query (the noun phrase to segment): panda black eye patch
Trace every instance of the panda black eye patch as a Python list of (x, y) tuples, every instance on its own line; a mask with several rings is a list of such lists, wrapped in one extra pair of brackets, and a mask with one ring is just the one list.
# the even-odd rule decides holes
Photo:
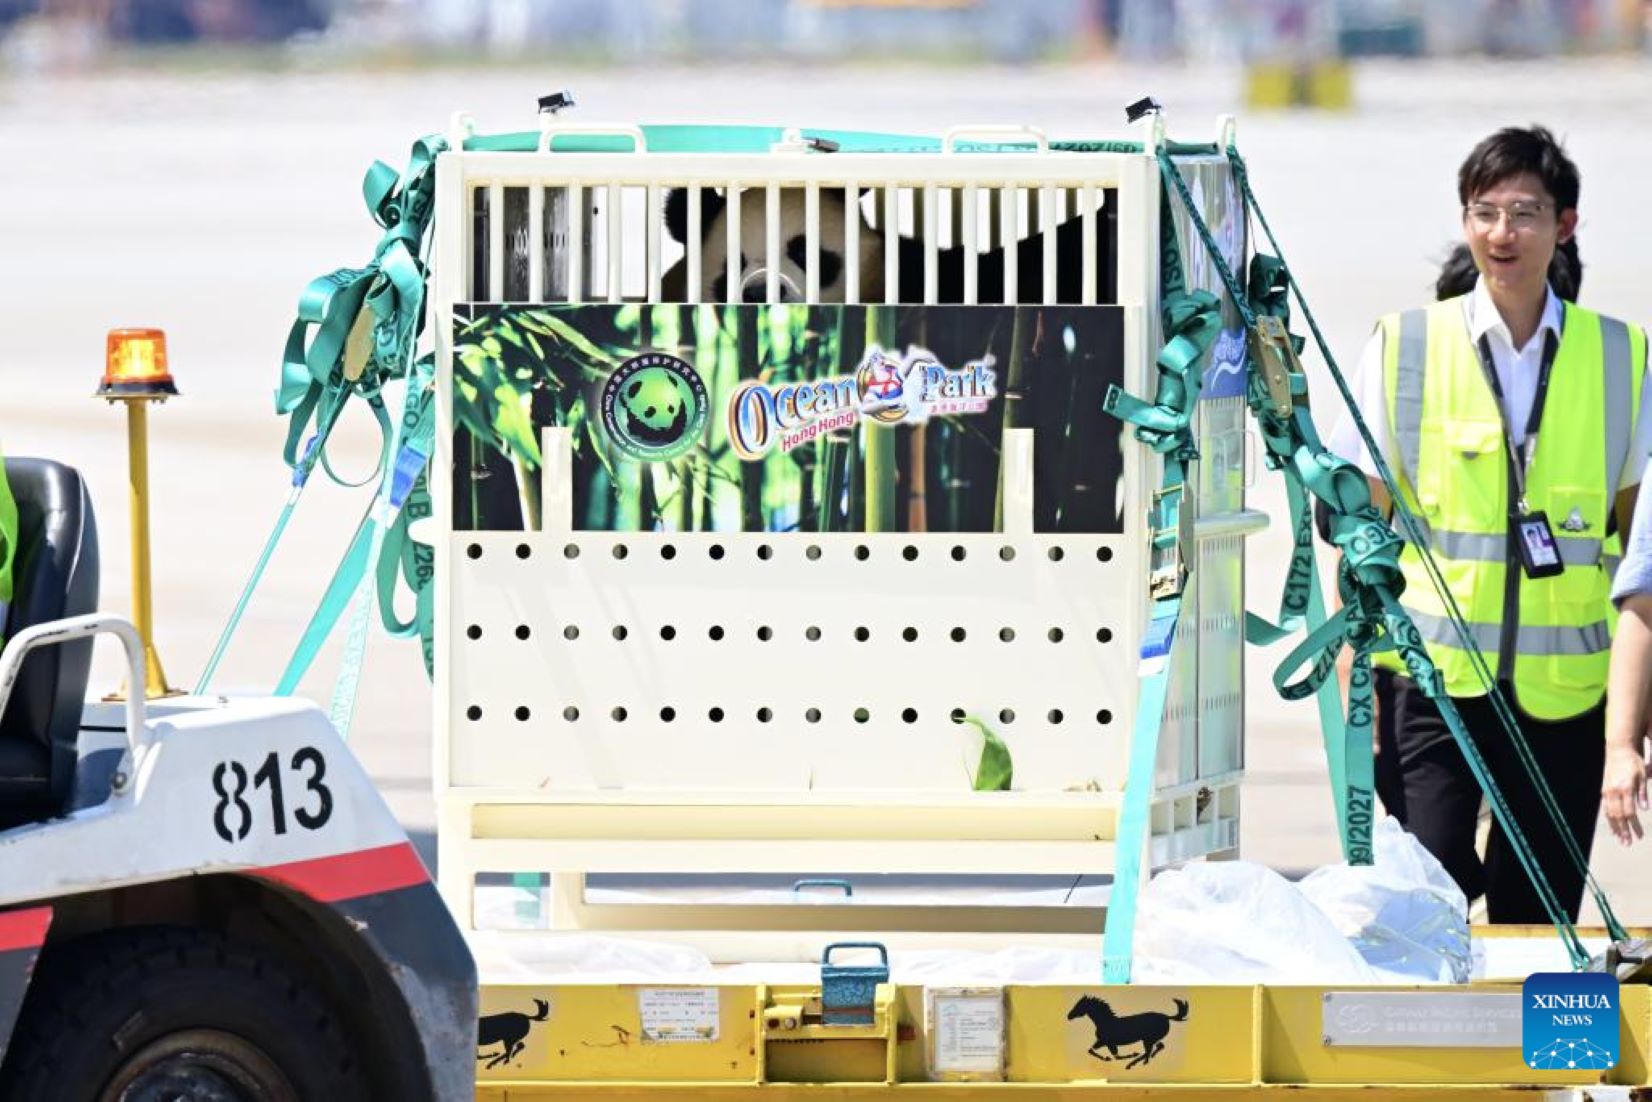
[[(842, 267), (842, 258), (836, 253), (822, 248), (818, 255), (818, 273), (819, 287), (829, 287), (837, 282)], [(806, 236), (800, 235), (789, 239), (786, 250), (788, 258), (798, 267), (806, 270), (807, 248)]]

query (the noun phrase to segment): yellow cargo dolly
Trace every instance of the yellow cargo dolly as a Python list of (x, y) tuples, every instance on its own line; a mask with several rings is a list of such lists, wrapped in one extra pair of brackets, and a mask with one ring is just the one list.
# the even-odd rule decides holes
[[(435, 576), (436, 772), (441, 892), (472, 938), (482, 975), (478, 1099), (859, 1098), (894, 1093), (940, 1098), (1210, 1098), (1290, 1092), (1315, 1098), (1641, 1097), (1652, 1021), (1647, 987), (1622, 988), (1622, 1059), (1611, 1069), (1531, 1070), (1519, 1051), (1520, 974), (1568, 964), (1545, 930), (1500, 931), (1520, 965), (1507, 981), (1428, 987), (1101, 985), (1102, 895), (1066, 907), (956, 893), (959, 877), (1110, 876), (1119, 867), (1129, 725), (1139, 697), (1134, 647), (1148, 629), (1149, 586), (1180, 572), (1188, 585), (1137, 873), (1237, 854), (1243, 763), (1243, 539), (1268, 521), (1248, 507), (1243, 332), (1229, 302), (1194, 420), (1201, 459), (1186, 490), (1177, 555), (1167, 559), (1147, 520), (1159, 486), (1159, 458), (1114, 426), (1084, 461), (1105, 478), (1096, 524), (1045, 507), (1054, 450), (1045, 424), (1012, 407), (1032, 392), (1009, 351), (973, 407), (958, 366), (936, 351), (933, 382), (955, 405), (876, 407), (877, 373), (782, 387), (781, 361), (847, 325), (857, 349), (898, 345), (896, 305), (932, 310), (919, 333), (938, 349), (973, 309), (1038, 319), (1050, 347), (1096, 342), (1092, 368), (1130, 393), (1148, 393), (1160, 343), (1160, 233), (1175, 232), (1190, 287), (1222, 293), (1214, 267), (1182, 215), (1160, 201), (1161, 119), (1149, 115), (1137, 150), (1055, 143), (1029, 128), (964, 127), (936, 140), (819, 131), (571, 125), (546, 112), (537, 132), (487, 140), (460, 116), (436, 165), (433, 319), (436, 336)], [(893, 949), (990, 950), (1025, 944), (1096, 952), (1097, 983), (922, 984), (861, 964), (805, 980), (800, 966), (868, 940)], [(991, 435), (997, 460), (988, 524), (938, 523), (935, 449), (951, 445), (945, 424)], [(1232, 265), (1245, 255), (1246, 218), (1225, 159), (1233, 123), (1223, 120), (1219, 145), (1176, 149), (1177, 168)], [(712, 970), (583, 981), (565, 955), (634, 938), (701, 954)], [(705, 895), (705, 878), (801, 878), (796, 906), (757, 894)], [(746, 475), (776, 481), (790, 455), (804, 507), (772, 506)], [(894, 873), (935, 891), (821, 900)], [(699, 402), (692, 450), (669, 451), (674, 401)], [(651, 405), (615, 376), (661, 387)], [(832, 983), (858, 984), (847, 1019)], [(526, 923), (501, 930), (493, 899)], [(718, 355), (744, 363), (726, 388)]]

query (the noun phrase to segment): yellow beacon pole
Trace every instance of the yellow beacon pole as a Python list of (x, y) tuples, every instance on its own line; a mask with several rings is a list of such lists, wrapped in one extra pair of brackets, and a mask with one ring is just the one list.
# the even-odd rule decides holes
[[(133, 620), (144, 645), (146, 662), (145, 699), (180, 694), (168, 686), (153, 641), (148, 513), (147, 442), (147, 409), (150, 402), (160, 402), (179, 393), (167, 368), (164, 331), (156, 329), (114, 329), (107, 334), (106, 370), (97, 393), (110, 402), (122, 401), (127, 408), (132, 557)], [(127, 688), (115, 696), (124, 696)]]

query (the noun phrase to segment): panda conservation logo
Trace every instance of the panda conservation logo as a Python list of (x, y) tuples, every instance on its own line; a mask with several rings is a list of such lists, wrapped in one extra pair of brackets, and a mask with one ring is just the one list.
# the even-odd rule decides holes
[(700, 438), (708, 416), (709, 400), (704, 382), (687, 362), (670, 354), (650, 351), (626, 359), (606, 380), (600, 395), (602, 421), (609, 437), (624, 454), (646, 462), (663, 462), (678, 458), (693, 448)]

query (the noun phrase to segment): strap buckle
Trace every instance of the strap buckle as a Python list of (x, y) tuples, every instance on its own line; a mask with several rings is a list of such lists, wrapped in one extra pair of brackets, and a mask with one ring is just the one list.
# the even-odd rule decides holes
[(1301, 365), (1283, 321), (1271, 315), (1258, 315), (1250, 329), (1249, 336), (1250, 355), (1260, 371), (1268, 392), (1273, 414), (1284, 419), (1291, 414), (1293, 403), (1291, 388), (1291, 376), (1301, 374)]
[(1149, 594), (1153, 601), (1176, 597), (1183, 591), (1188, 571), (1182, 549), (1185, 541), (1191, 539), (1191, 519), (1182, 508), (1183, 484), (1178, 482), (1154, 492), (1150, 533)]
[(1149, 594), (1154, 601), (1177, 596), (1182, 592), (1186, 576), (1185, 564), (1181, 555), (1179, 542), (1163, 549), (1164, 555), (1161, 559), (1161, 549), (1156, 547), (1153, 556), (1154, 565), (1149, 577)]

